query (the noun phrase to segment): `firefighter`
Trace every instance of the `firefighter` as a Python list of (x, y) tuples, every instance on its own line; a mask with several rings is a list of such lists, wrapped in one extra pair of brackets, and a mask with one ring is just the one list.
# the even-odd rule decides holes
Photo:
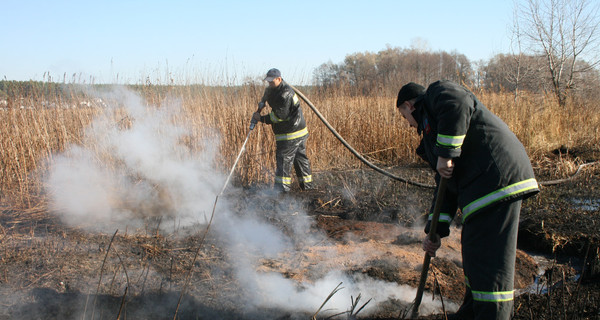
[[(439, 186), (440, 177), (448, 179), (447, 187), (437, 229), (437, 241), (430, 241), (427, 236), (423, 242), (423, 250), (433, 257), (442, 243), (439, 239), (449, 235), (449, 227), (459, 208), (462, 214), (462, 229), (461, 240), (463, 267), (465, 277), (466, 291), (463, 302), (456, 314), (450, 315), (448, 319), (510, 319), (513, 313), (514, 279), (518, 225), (522, 200), (539, 192), (531, 164), (524, 147), (503, 121), (491, 112), (467, 89), (453, 82), (442, 80), (431, 84), (427, 88), (412, 82), (405, 85), (399, 91), (396, 105), (402, 115), (422, 137), (417, 152), (437, 173), (435, 179)], [(431, 213), (424, 232), (429, 232)]]
[[(275, 189), (287, 193), (290, 189), (292, 180), (291, 173), (293, 165), (302, 190), (313, 189), (313, 182), (311, 171), (310, 162), (306, 154), (306, 143), (308, 136), (308, 132), (298, 96), (290, 86), (282, 78), (281, 73), (277, 68), (269, 69), (264, 80), (269, 83), (261, 100), (258, 104), (258, 111), (253, 114), (253, 121), (259, 121), (271, 125), (275, 136), (276, 144), (276, 158)], [(265, 116), (260, 116), (260, 110), (264, 107), (267, 102), (271, 108), (271, 112)]]

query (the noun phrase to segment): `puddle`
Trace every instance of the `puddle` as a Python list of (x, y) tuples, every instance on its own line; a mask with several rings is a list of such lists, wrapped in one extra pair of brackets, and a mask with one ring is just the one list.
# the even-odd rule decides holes
[(576, 208), (579, 209), (586, 211), (596, 211), (600, 209), (600, 199), (579, 199), (573, 198), (575, 199), (571, 199), (571, 201)]
[[(538, 274), (531, 285), (525, 288), (516, 290), (515, 294), (518, 295), (525, 293), (544, 294), (548, 293), (548, 285), (545, 279), (545, 272), (553, 266), (557, 264), (567, 264), (574, 268), (576, 272), (576, 276), (566, 279), (568, 281), (578, 281), (581, 271), (581, 263), (580, 259), (573, 257), (566, 257), (558, 258), (548, 255), (526, 252), (529, 255), (535, 260), (538, 265)], [(550, 288), (562, 285), (562, 281), (558, 281)]]

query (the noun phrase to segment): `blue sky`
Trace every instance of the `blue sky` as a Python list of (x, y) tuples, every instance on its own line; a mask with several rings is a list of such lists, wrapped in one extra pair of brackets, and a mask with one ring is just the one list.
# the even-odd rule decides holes
[(341, 63), (347, 54), (367, 51), (376, 52), (391, 47), (409, 48), (416, 43), (426, 43), (430, 50), (458, 51), (473, 61), (487, 60), (496, 54), (509, 52), (513, 8), (515, 4), (512, 0), (490, 1), (485, 0), (431, 1), (315, 1), (311, 0), (295, 1), (140, 1), (128, 0), (112, 1), (47, 1), (3, 0), (0, 27), (3, 31), (0, 53), (0, 78), (10, 80), (47, 80), (48, 73), (53, 80), (85, 82), (120, 82), (138, 83), (147, 78), (164, 83), (172, 79), (178, 82), (230, 83), (259, 78), (271, 67), (278, 67), (286, 80), (299, 84), (310, 83), (314, 69), (325, 62)]

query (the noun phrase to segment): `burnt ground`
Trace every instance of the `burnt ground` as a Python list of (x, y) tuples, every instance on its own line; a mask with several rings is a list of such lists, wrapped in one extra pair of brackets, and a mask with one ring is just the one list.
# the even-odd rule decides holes
[[(243, 286), (234, 266), (237, 257), (225, 249), (224, 240), (211, 229), (204, 238), (206, 224), (173, 232), (158, 231), (156, 220), (149, 219), (144, 228), (106, 233), (88, 231), (62, 223), (56, 214), (41, 207), (19, 212), (4, 206), (0, 216), (0, 319), (298, 319), (327, 319), (326, 307), (318, 313), (320, 302), (301, 310), (293, 310), (269, 299), (257, 304), (251, 289)], [(315, 283), (335, 268), (351, 279), (374, 279), (411, 288), (407, 295), (414, 298), (414, 289), (418, 286), (423, 257), (421, 249), (423, 213), (427, 210), (433, 191), (397, 182), (366, 169), (313, 173), (319, 189), (308, 192), (295, 191), (283, 197), (275, 196), (262, 187), (233, 189), (225, 196), (238, 216), (253, 211), (264, 221), (290, 237), (294, 249), (266, 258), (252, 252), (258, 262), (254, 271), (260, 274), (274, 273), (301, 285)], [(599, 257), (600, 165), (584, 167), (575, 178), (555, 185), (542, 187), (542, 193), (525, 202), (521, 216), (517, 263), (515, 319), (600, 319), (600, 262)], [(426, 293), (435, 292), (434, 301), (444, 303), (420, 319), (443, 319), (443, 311), (453, 311), (461, 301), (464, 291), (460, 255), (460, 226), (455, 225), (432, 264), (426, 286)], [(412, 298), (391, 298), (378, 302), (377, 307), (350, 317), (370, 298), (377, 298), (377, 293), (363, 292), (359, 303), (356, 291), (344, 311), (333, 319), (405, 319), (409, 317)], [(432, 183), (432, 174), (426, 166), (414, 165), (389, 170), (410, 180)], [(560, 155), (578, 163), (600, 160), (597, 152), (584, 155)], [(540, 181), (554, 179), (552, 164), (535, 168)], [(306, 228), (298, 232), (290, 221), (302, 220)], [(433, 303), (429, 294), (422, 302), (425, 307)], [(353, 301), (357, 306), (351, 313)]]

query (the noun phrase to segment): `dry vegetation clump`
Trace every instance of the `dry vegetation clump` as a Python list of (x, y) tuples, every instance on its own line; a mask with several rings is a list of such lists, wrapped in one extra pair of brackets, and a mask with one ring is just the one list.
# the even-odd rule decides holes
[(481, 92), (478, 97), (492, 111), (504, 120), (525, 146), (534, 161), (541, 159), (553, 150), (561, 148), (585, 148), (594, 149), (600, 139), (600, 130), (597, 125), (600, 121), (600, 105), (594, 101), (587, 103), (571, 103), (562, 109), (550, 96), (530, 93), (522, 94), (516, 103), (512, 94)]
[(26, 109), (10, 108), (0, 112), (0, 117), (3, 125), (0, 129), (0, 143), (2, 151), (0, 161), (2, 165), (2, 174), (0, 178), (0, 189), (3, 202), (10, 201), (14, 205), (23, 208), (35, 206), (39, 203), (42, 190), (42, 185), (37, 174), (47, 168), (51, 161), (54, 154), (62, 151), (70, 144), (75, 144), (79, 142), (84, 129), (92, 120), (99, 110), (94, 108), (56, 108), (52, 109), (46, 108)]

